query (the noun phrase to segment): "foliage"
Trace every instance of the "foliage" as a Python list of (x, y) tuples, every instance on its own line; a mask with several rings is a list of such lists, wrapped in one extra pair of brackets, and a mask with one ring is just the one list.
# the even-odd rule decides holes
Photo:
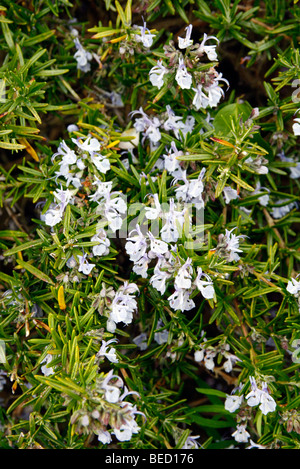
[(189, 0), (68, 2), (64, 1), (1, 2), (0, 19), (2, 29), (0, 78), (1, 218), (0, 244), (1, 248), (0, 385), (2, 389), (1, 406), (0, 447), (7, 448), (83, 449), (88, 448), (212, 449), (258, 447), (270, 449), (299, 449), (300, 420), (299, 407), (300, 294), (299, 269), (299, 99), (300, 75), (298, 37), (300, 12), (297, 2), (281, 0), (261, 3)]

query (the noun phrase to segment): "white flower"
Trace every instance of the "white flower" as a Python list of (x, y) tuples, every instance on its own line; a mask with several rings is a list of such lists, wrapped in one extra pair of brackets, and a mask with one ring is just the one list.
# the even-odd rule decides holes
[(150, 279), (150, 284), (158, 291), (163, 295), (165, 293), (166, 289), (166, 281), (172, 276), (166, 271), (164, 271), (160, 269), (159, 263), (157, 263), (154, 269), (154, 272)]
[(290, 278), (292, 279), (288, 281), (287, 287), (287, 291), (291, 294), (297, 297), (300, 292), (300, 282), (293, 278)]
[(203, 361), (204, 357), (204, 350), (202, 349), (200, 350), (196, 350), (194, 353), (194, 360), (199, 363)]
[(150, 261), (147, 254), (145, 254), (137, 260), (135, 262), (132, 268), (132, 269), (136, 274), (141, 276), (143, 278), (147, 278), (148, 274), (148, 265)]
[(123, 219), (121, 215), (125, 213), (127, 209), (127, 204), (120, 195), (117, 195), (117, 197), (112, 197), (113, 194), (118, 194), (120, 193), (112, 193), (112, 194), (108, 194), (106, 200), (101, 204), (97, 210), (101, 213), (103, 211), (106, 219), (108, 220), (110, 229), (114, 232), (120, 229), (122, 225)]
[(175, 77), (175, 79), (179, 86), (183, 89), (190, 89), (192, 84), (192, 75), (188, 73), (183, 58), (179, 58), (179, 63), (177, 71)]
[(261, 449), (266, 449), (266, 447), (262, 445), (261, 445), (254, 443), (250, 438), (250, 446), (247, 446), (246, 449), (250, 449), (254, 448)]
[(225, 409), (230, 412), (232, 413), (236, 411), (241, 405), (243, 401), (243, 396), (233, 395), (227, 395), (225, 402)]
[(180, 449), (186, 449), (190, 450), (193, 449), (197, 449), (199, 448), (199, 444), (195, 440), (199, 438), (201, 436), (195, 436), (189, 435), (186, 440), (183, 446), (180, 447)]
[(226, 204), (229, 204), (231, 200), (233, 200), (239, 197), (236, 189), (231, 188), (230, 186), (226, 186), (225, 188), (224, 186), (223, 192)]
[(88, 416), (89, 415), (83, 415), (81, 419), (81, 422), (82, 426), (88, 426), (90, 422), (90, 420)]
[(225, 230), (225, 236), (227, 243), (226, 249), (229, 251), (229, 261), (236, 261), (240, 259), (239, 255), (237, 253), (242, 251), (239, 247), (239, 241), (240, 239), (246, 237), (243, 235), (236, 235), (231, 232), (236, 228), (231, 229), (233, 230)]
[[(168, 340), (169, 333), (168, 330), (164, 329), (165, 330), (155, 332), (154, 335), (154, 340), (160, 345), (167, 342)], [(159, 329), (163, 327), (163, 323), (161, 319), (160, 319), (157, 324), (157, 329)]]
[(145, 333), (141, 333), (133, 339), (133, 341), (142, 351), (147, 349), (147, 334)]
[(159, 128), (161, 124), (157, 116), (152, 119), (144, 112), (142, 108), (137, 111), (133, 111), (130, 113), (131, 115), (140, 114), (143, 116), (135, 120), (134, 126), (137, 132), (142, 132), (143, 136), (142, 143), (146, 138), (150, 138), (149, 139), (152, 144), (156, 144), (160, 141), (161, 137), (161, 132), (160, 134)]
[(208, 46), (204, 44), (208, 41), (208, 40), (213, 39), (219, 43), (219, 40), (214, 36), (208, 36), (206, 35), (208, 34), (204, 33), (203, 39), (197, 50), (198, 54), (205, 53), (210, 61), (217, 61), (218, 59), (216, 51), (217, 44)]
[(216, 355), (216, 352), (213, 350), (206, 350), (206, 352), (204, 358), (204, 365), (207, 369), (211, 371), (213, 370), (215, 366), (214, 359)]
[(134, 421), (129, 425), (122, 424), (119, 429), (115, 428), (113, 432), (118, 440), (121, 441), (128, 441), (132, 438), (132, 434), (138, 433), (140, 429), (137, 425), (135, 421)]
[(276, 205), (274, 205), (271, 211), (271, 214), (273, 218), (278, 219), (283, 217), (289, 213), (293, 208), (297, 206), (297, 203), (295, 202), (288, 203), (290, 199), (282, 199), (278, 200)]
[[(105, 399), (110, 403), (116, 403), (119, 401), (121, 394), (120, 387), (123, 387), (123, 382), (118, 376), (114, 375), (112, 370), (108, 372), (101, 384), (101, 389), (103, 389), (105, 393)], [(113, 378), (117, 378), (118, 381), (116, 382), (112, 385), (108, 384)]]
[(168, 153), (163, 155), (164, 159), (164, 166), (165, 168), (171, 175), (176, 176), (179, 171), (180, 174), (181, 170), (180, 163), (177, 157), (182, 155), (184, 153), (181, 151), (177, 150), (176, 145), (174, 141), (171, 141), (171, 146), (168, 152)]
[(104, 256), (109, 254), (110, 241), (107, 237), (106, 233), (104, 230), (100, 230), (97, 234), (92, 237), (91, 240), (93, 242), (98, 242), (98, 244), (92, 247), (93, 254), (96, 256)]
[(142, 26), (137, 26), (140, 30), (141, 35), (136, 34), (135, 37), (136, 41), (138, 42), (142, 42), (143, 46), (147, 48), (150, 48), (153, 43), (153, 39), (155, 36), (155, 34), (152, 34), (148, 28), (146, 26), (146, 22), (143, 23), (145, 24), (141, 27)]
[(150, 250), (149, 255), (156, 257), (157, 256), (166, 254), (168, 251), (168, 244), (165, 242), (159, 239), (155, 238), (151, 232), (148, 232), (147, 234), (150, 241)]
[(86, 260), (87, 254), (82, 255), (84, 256), (78, 256), (79, 262), (79, 264), (78, 271), (81, 272), (86, 275), (89, 275), (92, 270), (95, 266), (95, 264), (90, 263)]
[(56, 153), (54, 153), (51, 159), (53, 162), (57, 155), (58, 156), (62, 156), (61, 164), (69, 165), (74, 164), (75, 164), (77, 160), (77, 156), (74, 151), (75, 150), (71, 150), (65, 142), (64, 139), (59, 145)]
[(132, 432), (130, 428), (125, 425), (120, 425), (122, 426), (118, 429), (114, 429), (114, 433), (116, 437), (119, 441), (128, 441), (130, 440), (132, 436)]
[(61, 188), (62, 189), (57, 189), (57, 190), (53, 192), (53, 194), (55, 198), (59, 202), (59, 209), (63, 212), (69, 203), (73, 203), (74, 191), (72, 191), (68, 189), (64, 190)]
[(75, 124), (71, 124), (67, 126), (67, 131), (70, 133), (79, 131), (79, 127)]
[(119, 401), (120, 395), (120, 389), (115, 386), (106, 385), (105, 390), (105, 399), (110, 403), (116, 403)]
[(112, 339), (108, 341), (102, 340), (102, 342), (101, 347), (96, 356), (98, 357), (102, 357), (102, 356), (106, 357), (109, 361), (114, 363), (118, 363), (119, 361), (117, 357), (115, 348), (111, 347), (108, 351), (107, 347), (112, 343), (116, 342), (116, 340), (114, 339)]
[(270, 412), (274, 412), (276, 408), (277, 405), (275, 401), (269, 393), (267, 387), (266, 383), (263, 383), (263, 388), (261, 392), (260, 403), (259, 408), (262, 412), (265, 416), (266, 415)]
[(73, 268), (77, 266), (77, 263), (75, 258), (73, 257), (75, 256), (71, 256), (67, 261), (66, 263), (67, 267), (72, 269)]
[(97, 201), (101, 199), (106, 200), (110, 197), (110, 193), (112, 188), (112, 181), (104, 182), (100, 181), (95, 175), (92, 185), (97, 187), (95, 192), (88, 197), (93, 201)]
[(115, 332), (116, 328), (116, 324), (113, 320), (112, 321), (109, 317), (106, 323), (106, 328), (108, 332), (113, 333)]
[(45, 363), (46, 364), (41, 367), (41, 371), (45, 376), (49, 376), (55, 373), (54, 369), (53, 367), (49, 367), (48, 365), (53, 359), (53, 355), (49, 354), (48, 353), (41, 363)]
[(131, 310), (126, 304), (122, 304), (114, 302), (113, 302), (112, 306), (112, 310), (110, 316), (110, 320), (117, 324), (118, 323), (122, 322), (127, 325), (128, 324), (132, 322), (133, 315)]
[(223, 363), (223, 367), (226, 373), (230, 373), (232, 371), (233, 367), (236, 362), (236, 361), (240, 361), (235, 355), (225, 352), (224, 356), (228, 359)]
[(251, 387), (251, 391), (246, 395), (247, 404), (252, 407), (258, 405), (260, 402), (261, 391), (258, 389), (255, 378), (250, 376), (249, 380), (250, 380)]
[(209, 104), (210, 107), (216, 107), (224, 94), (224, 93), (223, 89), (219, 86), (219, 81), (224, 81), (227, 85), (227, 89), (229, 86), (229, 82), (225, 79), (222, 77), (222, 73), (218, 73), (220, 74), (217, 74), (212, 84), (206, 87), (205, 88), (206, 93), (207, 92)]
[(212, 107), (216, 107), (219, 103), (219, 102), (224, 95), (224, 93), (223, 89), (219, 86), (217, 82), (214, 82), (211, 86), (207, 87), (206, 90), (208, 94), (209, 106)]
[(80, 157), (78, 160), (77, 158), (76, 166), (79, 167), (77, 168), (81, 170), (85, 169), (86, 166), (84, 162)]
[(147, 247), (147, 240), (146, 238), (141, 231), (139, 225), (136, 225), (136, 229), (131, 231), (129, 234), (129, 236), (125, 245), (125, 249), (130, 258), (130, 260), (135, 262), (139, 260), (141, 257), (145, 255)]
[(170, 105), (166, 105), (166, 110), (168, 117), (166, 120), (163, 125), (164, 129), (168, 131), (172, 130), (173, 131), (176, 138), (179, 139), (180, 135), (178, 131), (185, 127), (184, 126), (181, 116), (176, 116)]
[(139, 291), (137, 285), (133, 283), (129, 284), (126, 281), (123, 286), (119, 288), (112, 302), (111, 306), (110, 321), (117, 323), (122, 322), (127, 325), (132, 322), (133, 316), (133, 312), (137, 310), (137, 303), (135, 299), (132, 295), (133, 292)]
[(276, 403), (274, 399), (270, 395), (268, 391), (266, 383), (263, 383), (263, 388), (261, 389), (258, 388), (254, 377), (250, 377), (251, 391), (247, 394), (246, 398), (247, 400), (247, 404), (252, 407), (258, 405), (263, 414), (265, 415), (276, 410)]
[(109, 444), (112, 440), (110, 433), (107, 431), (97, 431), (97, 433), (98, 441), (99, 441), (104, 444)]
[(101, 147), (99, 140), (94, 137), (88, 136), (83, 139), (82, 141), (83, 137), (73, 138), (72, 137), (72, 141), (78, 146), (78, 148), (85, 152), (87, 152), (90, 154), (92, 154), (99, 151)]
[(92, 162), (101, 173), (105, 174), (110, 168), (110, 163), (109, 159), (105, 156), (98, 154), (94, 154), (96, 155), (91, 155), (91, 160)]
[(300, 118), (295, 118), (294, 121), (294, 123), (292, 127), (293, 128), (293, 132), (295, 136), (299, 136), (300, 134)]
[(190, 293), (188, 290), (184, 289), (176, 289), (174, 293), (168, 297), (168, 299), (170, 306), (173, 310), (188, 311), (195, 307), (195, 303), (194, 302), (190, 297)]
[[(202, 272), (202, 268), (201, 267), (197, 267), (197, 276), (195, 280), (195, 284), (203, 296), (203, 297), (207, 299), (211, 299), (214, 298), (215, 292), (212, 280), (211, 279), (208, 275)], [(203, 276), (207, 279), (205, 280), (201, 280), (202, 275)]]
[[(295, 164), (295, 166), (291, 166), (288, 168), (290, 171), (290, 178), (293, 179), (298, 179), (300, 176), (300, 163), (293, 160), (295, 159), (291, 157), (286, 157), (283, 151), (282, 151), (277, 155), (280, 157), (281, 161), (285, 161), (286, 162)], [(300, 122), (300, 119), (298, 119), (299, 120)]]
[(174, 282), (176, 290), (177, 289), (190, 289), (192, 284), (192, 280), (191, 279), (193, 271), (191, 263), (192, 263), (192, 259), (188, 258), (186, 262), (180, 267), (175, 278), (175, 282)]
[(159, 60), (156, 66), (152, 67), (149, 73), (149, 78), (152, 85), (157, 87), (159, 90), (164, 84), (164, 77), (167, 72), (168, 74), (168, 71), (166, 67), (162, 64), (162, 60)]
[(164, 212), (164, 223), (160, 231), (161, 239), (166, 242), (174, 242), (176, 243), (182, 232), (183, 225), (185, 221), (185, 208), (181, 211), (175, 210), (174, 198), (173, 200), (171, 197), (170, 202), (169, 212)]
[(237, 429), (236, 430), (232, 435), (237, 442), (242, 443), (246, 443), (250, 437), (250, 435), (246, 430), (246, 426), (244, 425), (237, 425)]
[(145, 215), (147, 219), (154, 220), (162, 216), (162, 210), (161, 205), (159, 201), (158, 194), (155, 194), (153, 195), (154, 207), (146, 207), (145, 210)]
[(249, 157), (243, 162), (247, 165), (254, 171), (259, 174), (267, 174), (268, 172), (269, 171), (267, 166), (265, 165), (268, 161), (265, 159), (259, 156), (254, 159), (253, 157)]
[(90, 62), (91, 61), (93, 57), (91, 53), (85, 50), (81, 44), (77, 36), (74, 40), (75, 47), (77, 48), (77, 52), (74, 55), (75, 60), (76, 58), (77, 64), (77, 68), (84, 72), (86, 72), (90, 71), (91, 67)]
[(190, 133), (193, 131), (195, 124), (196, 121), (194, 117), (194, 116), (189, 115), (191, 116), (187, 116), (187, 117), (183, 125), (181, 130), (184, 136), (188, 133)]
[(190, 39), (192, 31), (192, 25), (190, 24), (185, 28), (186, 32), (186, 37), (184, 38), (178, 37), (178, 47), (181, 49), (187, 48), (193, 44), (193, 40)]
[(197, 88), (192, 88), (192, 90), (196, 92), (195, 93), (192, 103), (196, 110), (202, 109), (200, 108), (206, 109), (209, 105), (209, 100), (208, 96), (204, 93), (203, 89), (203, 85), (199, 83), (198, 85), (197, 83)]
[(62, 221), (62, 213), (59, 207), (58, 207), (54, 209), (50, 209), (42, 216), (42, 220), (44, 220), (46, 225), (50, 226), (51, 227), (55, 226), (57, 224)]
[[(267, 206), (269, 202), (270, 197), (269, 194), (264, 194), (258, 198), (259, 203), (263, 206)], [(255, 194), (259, 194), (263, 191), (265, 191), (269, 192), (269, 189), (261, 186), (260, 181), (258, 181), (256, 185), (255, 189), (252, 193), (253, 195)]]
[(61, 164), (59, 170), (55, 171), (56, 177), (57, 178), (61, 176), (65, 178), (67, 187), (71, 184), (78, 189), (81, 185), (81, 180), (80, 182), (81, 173), (79, 172), (75, 174), (70, 169), (69, 165), (67, 164)]

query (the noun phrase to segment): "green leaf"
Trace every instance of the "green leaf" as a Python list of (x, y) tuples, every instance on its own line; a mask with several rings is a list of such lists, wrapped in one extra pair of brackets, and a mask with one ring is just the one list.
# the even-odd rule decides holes
[(5, 273), (0, 271), (0, 280), (11, 285), (16, 285), (20, 283), (20, 281), (15, 279), (16, 278), (12, 277)]
[(205, 418), (201, 416), (197, 415), (190, 416), (190, 420), (195, 423), (196, 423), (204, 428), (227, 428), (232, 426), (233, 422), (232, 421), (218, 420), (211, 418)]
[(226, 398), (226, 393), (222, 391), (214, 389), (208, 388), (196, 388), (196, 391), (204, 395), (210, 396), (209, 395), (220, 397), (223, 398)]
[(0, 232), (0, 238), (24, 238), (28, 237), (28, 234), (24, 232), (20, 231), (10, 230), (3, 230), (1, 231)]
[(38, 269), (28, 262), (18, 259), (17, 258), (17, 263), (22, 267), (28, 271), (33, 275), (43, 281), (52, 285), (56, 285), (55, 284), (50, 277), (43, 272)]
[(35, 378), (42, 383), (48, 385), (46, 386), (50, 386), (60, 392), (68, 395), (72, 398), (78, 401), (82, 399), (82, 395), (80, 393), (84, 393), (84, 389), (79, 387), (80, 386), (76, 386), (76, 393), (74, 390), (75, 383), (72, 383), (71, 380), (64, 379), (57, 377), (56, 379), (55, 377), (51, 378), (38, 375), (36, 375)]
[(246, 101), (242, 103), (235, 103), (226, 105), (221, 108), (216, 114), (214, 120), (215, 134), (224, 136), (224, 137), (230, 133), (232, 129), (231, 124), (231, 119), (237, 122), (241, 118), (244, 120), (248, 119), (251, 113), (252, 109), (251, 105)]
[(40, 239), (36, 240), (32, 240), (30, 241), (15, 247), (3, 252), (3, 255), (6, 256), (10, 256), (18, 252), (31, 248), (39, 246), (43, 244), (43, 241)]
[(111, 168), (114, 172), (119, 177), (123, 180), (127, 182), (131, 187), (132, 185), (139, 188), (140, 187), (140, 183), (134, 177), (130, 175), (126, 172), (114, 166), (111, 166)]
[(43, 70), (34, 74), (37, 76), (42, 77), (51, 77), (61, 75), (69, 72), (69, 69), (53, 69), (49, 70)]
[(54, 30), (49, 30), (49, 31), (36, 35), (33, 36), (24, 40), (23, 45), (24, 47), (28, 47), (36, 44), (48, 39), (54, 35), (56, 31)]
[(116, 0), (115, 4), (118, 12), (118, 14), (120, 18), (122, 23), (125, 27), (128, 26), (126, 16), (124, 11), (119, 2)]
[(41, 49), (35, 53), (20, 69), (19, 72), (22, 74), (28, 71), (31, 66), (43, 55), (47, 52), (47, 49)]
[(26, 148), (25, 145), (15, 143), (7, 142), (0, 142), (0, 148), (6, 149), (9, 150), (20, 150)]
[(276, 291), (279, 292), (281, 291), (280, 287), (273, 286), (275, 287), (271, 287), (262, 289), (257, 289), (257, 287), (251, 288), (253, 289), (248, 290), (248, 292), (243, 294), (243, 298), (248, 299), (257, 297), (265, 295)]
[(15, 50), (15, 46), (12, 34), (7, 24), (7, 22), (1, 22), (1, 25), (4, 37), (7, 44), (10, 50), (13, 51)]

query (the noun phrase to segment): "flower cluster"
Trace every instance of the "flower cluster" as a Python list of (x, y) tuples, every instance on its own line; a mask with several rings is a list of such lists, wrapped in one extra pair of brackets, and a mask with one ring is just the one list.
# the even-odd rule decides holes
[[(197, 266), (197, 271), (195, 275), (192, 264), (192, 259), (188, 258), (184, 263), (176, 251), (176, 244), (169, 246), (169, 241), (176, 241), (178, 238), (178, 233), (176, 229), (174, 213), (170, 214), (168, 219), (169, 225), (166, 224), (161, 230), (162, 239), (156, 238), (150, 230), (144, 234), (140, 226), (136, 224), (136, 228), (129, 233), (125, 247), (127, 253), (130, 259), (134, 264), (132, 268), (134, 272), (144, 278), (148, 278), (148, 271), (149, 265), (155, 263), (154, 269), (149, 281), (152, 286), (162, 295), (166, 292), (169, 284), (174, 286), (175, 290), (168, 298), (170, 307), (175, 310), (187, 311), (195, 307), (195, 303), (190, 297), (193, 291), (196, 289), (201, 292), (204, 298), (210, 299), (214, 297), (214, 291), (213, 282), (207, 274), (203, 273), (201, 268)], [(161, 208), (157, 197), (155, 208), (148, 208), (146, 215), (149, 219), (155, 219), (160, 213)]]
[(225, 234), (221, 234), (219, 237), (219, 242), (217, 248), (218, 255), (225, 258), (229, 262), (235, 262), (240, 259), (239, 252), (242, 252), (239, 245), (240, 239), (245, 238), (245, 235), (235, 235), (233, 232), (235, 228), (229, 230), (225, 229)]
[(118, 39), (119, 49), (119, 53), (122, 58), (128, 56), (126, 57), (134, 56), (135, 53), (143, 53), (150, 49), (153, 44), (156, 34), (155, 30), (150, 30), (148, 29), (145, 21), (143, 21), (143, 26), (135, 25), (129, 28), (126, 28), (126, 33)]
[[(173, 41), (168, 45), (164, 46), (165, 54), (165, 60), (161, 59), (151, 69), (149, 73), (149, 78), (153, 86), (161, 89), (164, 85), (168, 86), (175, 80), (180, 89), (187, 90), (191, 90), (194, 92), (192, 104), (196, 110), (216, 107), (224, 95), (224, 91), (220, 85), (221, 80), (229, 86), (228, 81), (222, 77), (222, 74), (215, 71), (214, 62), (208, 70), (200, 61), (203, 57), (207, 57), (209, 61), (216, 62), (217, 58), (216, 48), (219, 41), (216, 37), (204, 35), (203, 39), (201, 43), (194, 44), (191, 38), (192, 30), (192, 24), (186, 27), (186, 37), (178, 37), (178, 44), (179, 50), (175, 48)], [(206, 43), (211, 40), (215, 40), (216, 44), (210, 45)]]
[[(41, 220), (52, 229), (62, 222), (68, 205), (73, 205), (80, 208), (83, 203), (92, 207), (98, 221), (95, 231), (90, 240), (92, 244), (91, 252), (85, 251), (67, 257), (66, 264), (69, 268), (85, 275), (89, 275), (96, 264), (89, 262), (89, 258), (107, 256), (110, 251), (110, 236), (121, 228), (127, 209), (127, 204), (122, 193), (118, 191), (113, 191), (113, 182), (104, 180), (103, 176), (110, 170), (110, 160), (100, 152), (101, 145), (98, 139), (89, 136), (82, 138), (72, 139), (78, 151), (73, 150), (63, 140), (59, 146), (57, 152), (53, 154), (52, 159), (55, 171), (55, 180), (60, 187), (52, 192), (53, 202), (50, 198), (47, 204), (47, 210), (44, 209), (41, 215)], [(73, 276), (73, 280), (78, 281), (78, 277)], [(68, 275), (63, 279), (68, 282)]]
[[(258, 387), (256, 381), (254, 377), (250, 377), (249, 380), (250, 380), (251, 390), (245, 397), (248, 406), (253, 407), (259, 406), (259, 408), (264, 415), (266, 415), (270, 412), (274, 412), (276, 408), (276, 403), (272, 396), (269, 393), (267, 384), (264, 381), (261, 388)], [(227, 396), (225, 403), (225, 408), (230, 412), (235, 412), (240, 406), (243, 401), (243, 395), (232, 395), (234, 394)]]
[(215, 360), (219, 361), (224, 358), (222, 365), (221, 365), (226, 373), (230, 373), (233, 369), (235, 363), (241, 361), (238, 357), (230, 352), (230, 347), (228, 343), (222, 343), (217, 346), (211, 346), (213, 345), (206, 346), (205, 343), (207, 340), (204, 336), (203, 343), (194, 351), (194, 360), (199, 363), (203, 363), (206, 369), (210, 371), (214, 370), (216, 365)]
[[(233, 390), (231, 394), (226, 396), (225, 405), (225, 409), (231, 413), (233, 413), (237, 410), (248, 405), (248, 408), (258, 407), (262, 414), (266, 415), (270, 413), (275, 412), (277, 405), (274, 399), (270, 394), (266, 382), (262, 382), (261, 388), (259, 388), (254, 377), (250, 376), (249, 378), (251, 389), (245, 396), (240, 393), (240, 391), (241, 386)], [(247, 420), (251, 420), (251, 416), (246, 414), (245, 409), (239, 412), (238, 417), (239, 422), (236, 429), (232, 435), (237, 442), (242, 443), (247, 443), (250, 437), (250, 433), (246, 430), (247, 424)], [(235, 394), (237, 390), (239, 393)]]
[[(141, 142), (144, 143), (146, 139), (150, 141), (151, 149), (154, 150), (158, 146), (161, 140), (161, 132), (171, 132), (177, 140), (181, 140), (190, 132), (194, 129), (195, 123), (195, 119), (192, 115), (188, 115), (184, 121), (183, 116), (177, 115), (169, 104), (166, 107), (165, 111), (158, 115), (150, 116), (141, 107), (137, 110), (131, 112), (129, 116), (141, 116), (135, 118), (134, 127), (136, 131), (142, 135), (142, 139)], [(177, 151), (175, 142), (171, 142), (171, 150), (176, 153)]]
[(93, 58), (93, 54), (85, 49), (82, 45), (78, 37), (79, 33), (78, 32), (75, 28), (72, 28), (71, 33), (75, 47), (76, 47), (76, 52), (74, 55), (74, 57), (77, 62), (77, 69), (80, 70), (85, 73), (89, 72), (91, 69), (91, 62)]
[(129, 401), (125, 400), (130, 394), (140, 395), (132, 391), (128, 391), (122, 379), (111, 371), (104, 375), (103, 373), (97, 377), (94, 385), (87, 389), (88, 397), (81, 400), (82, 406), (79, 410), (74, 412), (71, 418), (71, 423), (75, 424), (76, 428), (79, 433), (88, 433), (93, 432), (102, 444), (109, 444), (112, 440), (112, 434), (119, 441), (129, 441), (133, 434), (137, 434), (140, 429), (136, 421), (136, 415), (142, 413), (137, 410), (136, 406)]

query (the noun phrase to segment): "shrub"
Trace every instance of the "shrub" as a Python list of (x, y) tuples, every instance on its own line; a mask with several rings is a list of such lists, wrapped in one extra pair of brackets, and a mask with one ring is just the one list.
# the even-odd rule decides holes
[(1, 195), (1, 343), (1, 448), (36, 449), (211, 449), (238, 448), (299, 449), (300, 419), (299, 408), (300, 298), (298, 229), (299, 225), (299, 99), (300, 67), (297, 37), (299, 30), (299, 5), (291, 0), (261, 3), (251, 8), (243, 1), (196, 1), (88, 2), (51, 1), (13, 2), (3, 0), (0, 9), (1, 36), (0, 101)]

